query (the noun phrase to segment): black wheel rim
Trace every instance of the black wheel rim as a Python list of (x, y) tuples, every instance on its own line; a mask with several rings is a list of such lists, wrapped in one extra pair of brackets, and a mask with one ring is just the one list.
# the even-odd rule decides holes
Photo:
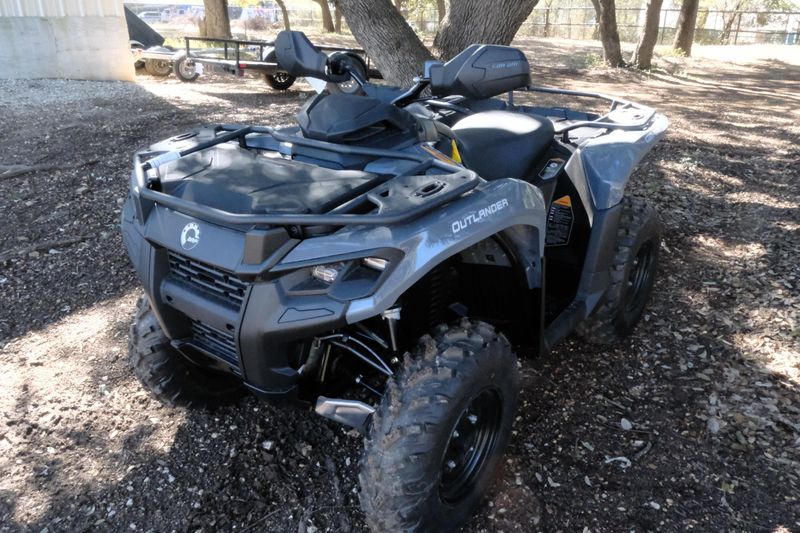
[(289, 74), (284, 72), (276, 72), (274, 75), (274, 80), (279, 83), (283, 84), (289, 81)]
[(624, 311), (627, 320), (635, 319), (640, 314), (643, 309), (647, 299), (648, 289), (652, 281), (653, 274), (654, 254), (654, 249), (652, 241), (646, 241), (639, 249), (631, 267), (628, 277), (627, 284), (627, 296)]
[(452, 503), (460, 500), (472, 491), (488, 461), (494, 453), (502, 418), (502, 399), (497, 389), (485, 389), (474, 397), (459, 417), (448, 440), (442, 463), (441, 472), (440, 493), (443, 500)]

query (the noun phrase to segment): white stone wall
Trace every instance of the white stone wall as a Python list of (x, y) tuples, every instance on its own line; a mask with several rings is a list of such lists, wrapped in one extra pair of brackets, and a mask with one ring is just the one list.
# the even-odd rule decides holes
[(0, 78), (60, 78), (106, 80), (133, 80), (135, 75), (130, 51), (128, 34), (121, 0), (0, 0)]

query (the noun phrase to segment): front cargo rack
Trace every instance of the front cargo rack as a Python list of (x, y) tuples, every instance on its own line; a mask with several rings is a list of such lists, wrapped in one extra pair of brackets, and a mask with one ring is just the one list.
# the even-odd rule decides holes
[[(138, 197), (137, 213), (143, 220), (155, 204), (210, 222), (236, 226), (337, 226), (360, 225), (387, 225), (405, 222), (419, 217), (455, 199), (477, 187), (482, 181), (475, 172), (426, 154), (339, 144), (301, 137), (294, 134), (282, 132), (270, 127), (218, 125), (214, 128), (215, 138), (181, 150), (162, 152), (139, 152), (134, 157), (134, 189)], [(415, 164), (411, 170), (391, 176), (382, 182), (387, 183), (398, 177), (426, 174), (431, 168), (441, 170), (441, 174), (427, 174), (445, 186), (402, 210), (385, 212), (388, 204), (379, 196), (368, 191), (361, 194), (361, 198), (367, 198), (377, 206), (377, 212), (364, 214), (339, 213), (335, 210), (320, 214), (269, 214), (233, 213), (174, 196), (158, 190), (160, 182), (157, 171), (160, 166), (222, 143), (237, 141), (242, 148), (264, 149), (264, 146), (252, 146), (247, 144), (247, 136), (252, 134), (268, 135), (275, 141), (275, 151), (282, 145), (295, 145), (336, 154), (405, 160)]]

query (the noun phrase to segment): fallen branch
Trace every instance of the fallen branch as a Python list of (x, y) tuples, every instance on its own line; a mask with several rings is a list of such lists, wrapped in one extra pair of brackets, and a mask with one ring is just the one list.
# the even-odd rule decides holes
[(45, 171), (54, 169), (55, 167), (51, 165), (0, 165), (0, 178), (12, 178), (38, 171)]
[(279, 508), (263, 516), (257, 520), (248, 525), (243, 529), (243, 533), (252, 530), (271, 517), (279, 513), (283, 508)]
[(0, 264), (16, 256), (25, 255), (34, 252), (38, 252), (55, 248), (64, 247), (68, 246), (88, 240), (90, 236), (80, 236), (60, 240), (48, 241), (31, 246), (10, 251), (0, 255)]
[(80, 168), (97, 164), (100, 160), (92, 160), (76, 165), (65, 166), (40, 164), (30, 165), (23, 165), (19, 164), (9, 165), (0, 165), (0, 179), (13, 178), (35, 172), (58, 170), (67, 170), (76, 168)]

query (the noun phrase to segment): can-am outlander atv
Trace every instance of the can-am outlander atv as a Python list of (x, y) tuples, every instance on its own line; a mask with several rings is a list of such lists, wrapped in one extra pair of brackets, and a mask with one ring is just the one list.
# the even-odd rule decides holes
[[(429, 62), (413, 87), (403, 90), (366, 84), (347, 56), (320, 54), (300, 32), (281, 32), (276, 43), (279, 63), (291, 74), (340, 83), (351, 77), (362, 86), (362, 95), (325, 91), (310, 100), (298, 114), (296, 128), (220, 125), (177, 135), (136, 154), (122, 225), (125, 243), (147, 296), (140, 300), (131, 332), (131, 360), (138, 379), (166, 403), (212, 406), (235, 401), (246, 392), (313, 406), (318, 414), (360, 430), (366, 435), (360, 475), (362, 507), (374, 531), (446, 531), (463, 523), (484, 494), (511, 434), (519, 388), (517, 354), (543, 353), (573, 331), (591, 342), (610, 343), (628, 334), (641, 317), (653, 285), (660, 244), (659, 222), (653, 209), (624, 193), (632, 169), (664, 134), (668, 120), (648, 107), (601, 94), (529, 87), (529, 65), (522, 51), (508, 47), (474, 44), (447, 63)], [(611, 108), (604, 114), (514, 104), (514, 95), (523, 92), (606, 99)]]

